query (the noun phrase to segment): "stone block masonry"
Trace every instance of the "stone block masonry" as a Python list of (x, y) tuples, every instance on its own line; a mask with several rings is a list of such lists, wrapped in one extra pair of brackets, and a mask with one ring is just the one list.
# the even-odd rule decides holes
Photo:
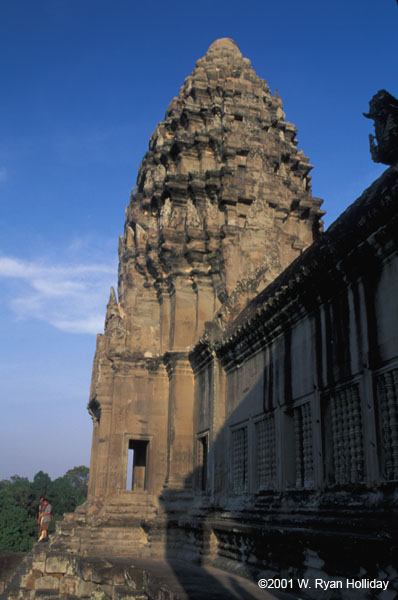
[[(299, 581), (306, 582), (305, 597), (357, 599), (383, 589), (389, 600), (398, 592), (398, 310), (397, 210), (398, 192), (396, 100), (382, 90), (372, 99), (369, 117), (375, 120), (377, 143), (371, 138), (372, 155), (391, 166), (323, 233), (321, 201), (311, 196), (310, 162), (298, 148), (295, 127), (286, 121), (281, 100), (256, 73), (231, 39), (218, 40), (211, 45), (170, 105), (151, 138), (126, 214), (124, 232), (119, 241), (119, 277), (117, 293), (111, 289), (103, 334), (98, 336), (88, 408), (94, 422), (88, 501), (74, 513), (65, 517), (45, 554), (38, 549), (8, 587), (9, 598), (69, 597), (92, 598), (239, 598), (275, 592), (250, 587), (256, 580), (293, 582), (289, 593), (303, 595)], [(209, 564), (249, 578), (245, 581), (210, 571)], [(196, 573), (196, 582), (206, 579), (206, 589), (199, 590), (188, 574)], [(353, 584), (358, 581), (380, 582), (385, 588)], [(168, 584), (153, 575), (163, 573)]]

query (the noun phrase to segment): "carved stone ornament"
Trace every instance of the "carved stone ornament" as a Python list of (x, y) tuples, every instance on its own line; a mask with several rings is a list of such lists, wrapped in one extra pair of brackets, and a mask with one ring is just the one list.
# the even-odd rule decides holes
[(364, 116), (374, 120), (375, 135), (369, 134), (370, 146), (370, 150), (373, 161), (393, 166), (397, 165), (398, 161), (398, 100), (393, 96), (384, 90), (380, 90), (369, 102), (370, 109), (368, 114), (364, 113)]

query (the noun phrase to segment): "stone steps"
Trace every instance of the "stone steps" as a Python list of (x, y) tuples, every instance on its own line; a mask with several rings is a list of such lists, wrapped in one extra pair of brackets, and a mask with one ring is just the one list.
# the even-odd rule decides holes
[(82, 556), (100, 556), (107, 555), (112, 556), (112, 548), (117, 548), (117, 557), (139, 555), (146, 557), (150, 557), (150, 551), (147, 532), (140, 521), (133, 519), (129, 520), (118, 518), (109, 519), (104, 523), (100, 523), (96, 526), (90, 525), (84, 526), (71, 523), (59, 523), (56, 534), (50, 544), (51, 550), (63, 551)]
[(0, 596), (0, 600), (51, 600), (61, 598), (65, 600), (85, 599), (90, 600), (149, 600), (145, 590), (147, 579), (144, 569), (131, 566), (129, 561), (113, 563), (107, 560), (93, 558), (87, 559), (65, 553), (55, 552), (50, 549), (43, 551), (41, 547), (36, 546), (25, 562), (21, 565), (4, 591)]
[(21, 565), (21, 564), (26, 558), (26, 553), (18, 552), (0, 552), (0, 595), (4, 590), (6, 585), (8, 585), (12, 579), (15, 573)]
[(1, 600), (184, 600), (240, 600), (247, 598), (253, 600), (269, 600), (276, 598), (257, 588), (255, 581), (248, 581), (236, 575), (210, 567), (201, 567), (185, 561), (170, 562), (169, 560), (149, 560), (141, 558), (86, 558), (36, 547), (25, 564), (25, 569), (20, 569), (19, 575), (0, 597)]

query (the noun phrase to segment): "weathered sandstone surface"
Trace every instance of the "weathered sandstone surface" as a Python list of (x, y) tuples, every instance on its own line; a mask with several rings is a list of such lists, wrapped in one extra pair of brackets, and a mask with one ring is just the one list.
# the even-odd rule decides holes
[[(122, 598), (120, 570), (129, 560), (166, 561), (183, 588), (185, 579), (175, 561), (215, 565), (254, 578), (263, 577), (347, 582), (347, 578), (389, 581), (386, 600), (393, 600), (398, 589), (398, 488), (398, 292), (397, 229), (398, 173), (397, 162), (398, 118), (395, 99), (382, 90), (372, 99), (368, 116), (375, 120), (376, 142), (370, 137), (373, 157), (392, 166), (323, 234), (321, 200), (311, 197), (310, 162), (297, 147), (295, 127), (286, 121), (280, 100), (257, 75), (231, 39), (217, 40), (197, 63), (152, 136), (126, 214), (125, 232), (119, 243), (119, 282), (117, 294), (112, 289), (106, 313), (104, 334), (98, 336), (89, 404), (94, 425), (88, 501), (73, 514), (66, 516), (43, 559), (46, 565), (54, 552), (70, 566), (77, 597), (96, 598), (97, 583), (110, 598)], [(371, 597), (367, 588), (351, 591), (344, 587), (333, 590), (333, 598)], [(94, 580), (95, 560), (107, 561), (102, 581)], [(46, 566), (37, 575), (38, 586), (53, 583)], [(308, 588), (307, 596), (326, 598), (324, 589)], [(24, 587), (29, 599), (38, 598), (39, 588)], [(34, 563), (25, 569), (26, 577), (34, 577)], [(79, 572), (91, 564), (83, 585)], [(252, 596), (239, 587), (238, 598)], [(63, 597), (60, 583), (53, 597)], [(223, 585), (219, 593), (234, 597)], [(66, 581), (69, 571), (63, 571), (59, 581)], [(194, 597), (211, 598), (207, 591)], [(120, 575), (108, 581), (110, 571)]]

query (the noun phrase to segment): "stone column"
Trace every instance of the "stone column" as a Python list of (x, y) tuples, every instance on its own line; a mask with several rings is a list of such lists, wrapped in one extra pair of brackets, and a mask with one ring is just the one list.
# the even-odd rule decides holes
[(193, 462), (193, 416), (194, 394), (194, 380), (192, 370), (188, 358), (188, 353), (166, 353), (165, 358), (170, 383), (169, 400), (167, 466), (166, 487), (180, 490), (192, 488)]
[(210, 414), (209, 451), (209, 469), (210, 489), (212, 497), (214, 497), (218, 481), (223, 481), (225, 474), (228, 467), (225, 463), (225, 448), (227, 429), (226, 424), (226, 374), (218, 358), (213, 354), (213, 378), (212, 376), (213, 390), (210, 408)]
[(95, 495), (96, 480), (97, 454), (96, 450), (98, 445), (98, 441), (99, 423), (98, 419), (93, 416), (93, 431), (91, 451), (90, 469), (89, 473), (88, 492), (88, 499), (91, 500)]
[(197, 294), (193, 286), (193, 282), (189, 279), (182, 277), (176, 277), (174, 284), (175, 286), (174, 311), (170, 325), (172, 329), (170, 339), (170, 348), (178, 352), (184, 351), (194, 343), (196, 335), (198, 322), (197, 307)]
[(357, 318), (361, 328), (361, 333), (360, 338), (362, 347), (359, 354), (362, 358), (362, 377), (360, 383), (360, 392), (362, 408), (364, 454), (366, 469), (366, 476), (368, 485), (375, 485), (382, 479), (381, 475), (377, 450), (377, 442), (376, 425), (377, 419), (375, 405), (373, 374), (371, 360), (372, 342), (369, 330), (369, 313), (373, 309), (366, 305), (367, 300), (363, 283), (361, 280), (358, 284), (359, 296), (359, 307), (361, 318)]
[(171, 294), (166, 284), (164, 284), (159, 295), (160, 299), (160, 347), (162, 354), (170, 349), (172, 343), (173, 333), (171, 325), (173, 323), (175, 308), (174, 310), (175, 298), (175, 294)]
[(101, 414), (98, 427), (98, 434), (96, 450), (96, 476), (94, 493), (95, 497), (103, 497), (105, 496), (108, 472), (109, 442), (110, 444), (112, 406), (111, 403), (102, 403), (99, 399), (101, 406)]

